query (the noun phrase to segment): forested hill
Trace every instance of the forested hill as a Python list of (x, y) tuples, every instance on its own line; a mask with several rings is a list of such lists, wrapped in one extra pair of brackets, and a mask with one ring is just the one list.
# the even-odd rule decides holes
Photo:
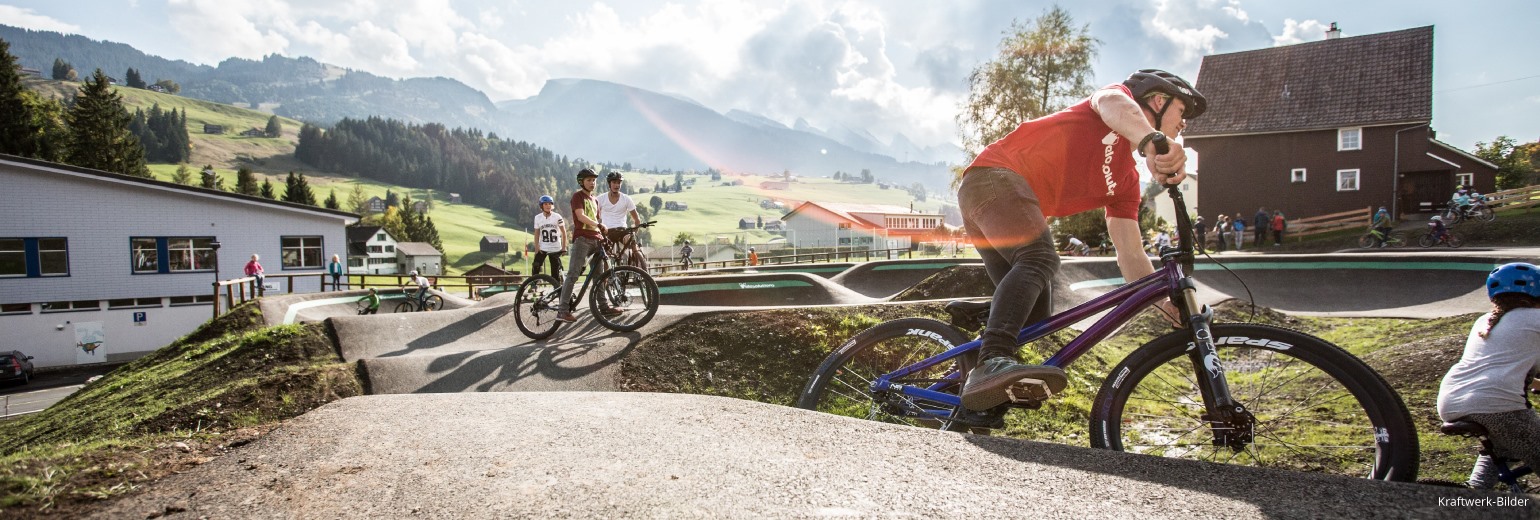
[(367, 119), (343, 119), (327, 131), (307, 124), (301, 129), (295, 155), (297, 159), (320, 170), (340, 172), (398, 185), (460, 193), (464, 202), (485, 206), (510, 215), (530, 215), (539, 211), (538, 197), (543, 194), (554, 194), (558, 187), (572, 187), (574, 175), (579, 166), (549, 150), (524, 142), (516, 142), (485, 135), (479, 130), (450, 129), (435, 123), (421, 125), (405, 123), (397, 120), (372, 117)]

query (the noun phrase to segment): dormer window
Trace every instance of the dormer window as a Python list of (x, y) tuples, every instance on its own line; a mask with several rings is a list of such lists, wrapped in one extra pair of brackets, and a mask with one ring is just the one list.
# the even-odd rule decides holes
[(1362, 130), (1360, 126), (1353, 128), (1347, 128), (1339, 129), (1338, 136), (1338, 151), (1360, 150), (1362, 147)]

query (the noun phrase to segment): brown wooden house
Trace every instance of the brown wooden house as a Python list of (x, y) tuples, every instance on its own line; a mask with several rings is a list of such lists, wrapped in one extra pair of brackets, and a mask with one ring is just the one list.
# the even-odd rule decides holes
[(1208, 215), (1241, 213), (1249, 218), (1260, 207), (1282, 211), (1292, 219), (1383, 206), (1399, 215), (1440, 210), (1460, 183), (1484, 193), (1494, 190), (1496, 166), (1434, 138), (1432, 123), (1433, 26), (1341, 39), (1330, 31), (1326, 40), (1266, 49), (1205, 56), (1195, 87), (1209, 98), (1209, 109), (1203, 116), (1188, 123), (1184, 144), (1198, 153), (1200, 214)]
[(485, 263), (466, 272), (467, 283), (473, 285), (492, 285), (515, 284), (520, 281), (518, 271), (510, 271), (489, 263)]

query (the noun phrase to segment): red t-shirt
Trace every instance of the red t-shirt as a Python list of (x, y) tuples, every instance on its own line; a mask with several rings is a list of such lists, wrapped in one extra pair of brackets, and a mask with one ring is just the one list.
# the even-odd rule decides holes
[[(1038, 197), (1045, 217), (1062, 217), (1105, 206), (1108, 216), (1137, 220), (1141, 195), (1130, 142), (1112, 130), (1092, 108), (1089, 98), (1059, 112), (1023, 123), (1005, 137), (989, 145), (979, 154), (970, 167), (997, 167), (1012, 170), (1026, 179)], [(1106, 88), (1116, 88), (1132, 96), (1127, 86), (1117, 84)]]
[(574, 232), (575, 236), (597, 239), (602, 238), (597, 227), (585, 225), (576, 217), (580, 214), (587, 215), (591, 221), (598, 222), (598, 201), (585, 190), (576, 190), (570, 202)]

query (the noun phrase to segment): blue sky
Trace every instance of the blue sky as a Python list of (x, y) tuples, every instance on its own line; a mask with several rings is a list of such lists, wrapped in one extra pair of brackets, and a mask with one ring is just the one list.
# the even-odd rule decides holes
[[(998, 43), (1013, 20), (1030, 21), (1054, 4), (1045, 1), (985, 0), (584, 1), (580, 0), (334, 0), (0, 0), (0, 23), (126, 43), (153, 55), (211, 65), (227, 57), (301, 56), (390, 77), (450, 76), (487, 93), (494, 101), (534, 96), (547, 79), (570, 77), (601, 79), (685, 96), (719, 111), (743, 109), (789, 124), (799, 117), (824, 130), (840, 126), (864, 129), (886, 141), (899, 132), (924, 145), (957, 142), (955, 116), (966, 93), (967, 72), (996, 55)], [(1345, 37), (1435, 25), (1434, 127), (1442, 139), (1465, 149), (1504, 134), (1528, 143), (1540, 137), (1540, 71), (1534, 25), (1540, 18), (1540, 2), (1529, 0), (1474, 1), (1457, 3), (1424, 1), (1092, 0), (1061, 4), (1102, 43), (1095, 67), (1097, 85), (1117, 82), (1135, 68), (1160, 67), (1193, 79), (1203, 56), (1321, 39), (1326, 25), (1337, 21)]]

